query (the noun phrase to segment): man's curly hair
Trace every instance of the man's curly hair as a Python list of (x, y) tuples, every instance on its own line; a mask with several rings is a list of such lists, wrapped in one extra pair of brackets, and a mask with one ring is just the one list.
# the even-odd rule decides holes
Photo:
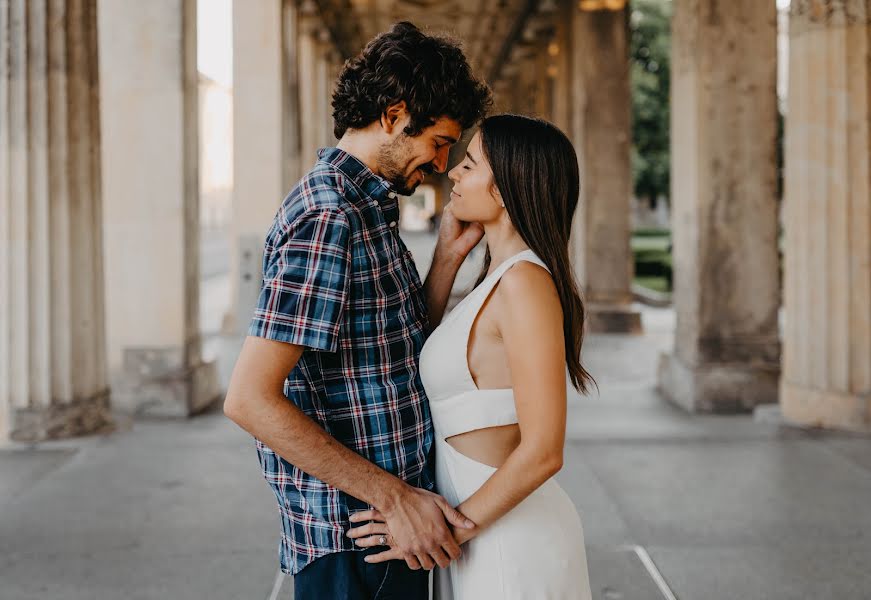
[(347, 61), (339, 78), (332, 99), (335, 137), (341, 138), (348, 129), (361, 129), (378, 120), (389, 106), (405, 100), (411, 121), (404, 131), (406, 135), (417, 136), (439, 118), (445, 116), (458, 121), (464, 130), (482, 120), (492, 104), (491, 92), (485, 83), (473, 76), (471, 69), (458, 43), (447, 38), (426, 35), (410, 22), (398, 22), (389, 31), (374, 38), (357, 57)]

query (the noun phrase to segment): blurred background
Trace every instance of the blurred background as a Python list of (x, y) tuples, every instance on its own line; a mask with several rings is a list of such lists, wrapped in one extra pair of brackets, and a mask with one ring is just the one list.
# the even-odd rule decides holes
[[(558, 477), (583, 516), (594, 596), (609, 600), (871, 598), (871, 184), (871, 0), (148, 0), (0, 0), (0, 599), (292, 598), (292, 583), (277, 570), (279, 524), (271, 493), (260, 475), (252, 440), (220, 414), (221, 399), (258, 293), (263, 239), (282, 198), (316, 160), (315, 149), (333, 144), (330, 92), (344, 61), (398, 19), (459, 39), (474, 68), (494, 89), (498, 111), (537, 115), (555, 122), (575, 142), (582, 175), (582, 200), (573, 224), (572, 259), (590, 311), (583, 359), (601, 388), (588, 397), (571, 397), (565, 466)], [(401, 232), (424, 278), (450, 183), (435, 174), (402, 202)], [(460, 271), (452, 301), (469, 290), (484, 256), (479, 246)], [(451, 153), (455, 165), (472, 132)]]

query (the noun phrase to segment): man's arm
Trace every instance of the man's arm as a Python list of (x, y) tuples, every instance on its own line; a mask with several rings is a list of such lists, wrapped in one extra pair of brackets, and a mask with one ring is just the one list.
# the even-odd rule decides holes
[(441, 244), (437, 244), (432, 263), (424, 285), (428, 312), (430, 332), (440, 324), (444, 314), (451, 291), (462, 260), (449, 254), (441, 248)]
[(460, 551), (445, 523), (445, 519), (455, 527), (466, 528), (475, 526), (453, 508), (440, 496), (411, 486), (383, 470), (337, 441), (284, 396), (283, 385), (286, 376), (296, 365), (304, 350), (302, 346), (249, 336), (245, 341), (233, 372), (223, 410), (227, 416), (287, 461), (307, 473), (379, 509), (388, 522), (394, 542), (411, 568), (432, 568), (434, 562), (443, 567), (460, 555)]
[(458, 270), (468, 254), (483, 238), (483, 227), (477, 223), (465, 223), (456, 219), (448, 204), (444, 209), (437, 242), (431, 266), (424, 285), (429, 318), (430, 331), (440, 324), (443, 317)]
[(392, 507), (409, 486), (349, 449), (337, 441), (284, 396), (282, 388), (285, 377), (296, 365), (304, 350), (301, 346), (250, 336), (245, 341), (232, 375), (223, 410), (227, 416), (291, 464), (327, 483), (374, 506)]

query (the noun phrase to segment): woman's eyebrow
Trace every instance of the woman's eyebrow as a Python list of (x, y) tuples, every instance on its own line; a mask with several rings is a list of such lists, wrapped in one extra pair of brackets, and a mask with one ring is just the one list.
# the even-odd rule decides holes
[(477, 165), (477, 161), (470, 155), (468, 151), (467, 150), (466, 155), (468, 158), (473, 164)]

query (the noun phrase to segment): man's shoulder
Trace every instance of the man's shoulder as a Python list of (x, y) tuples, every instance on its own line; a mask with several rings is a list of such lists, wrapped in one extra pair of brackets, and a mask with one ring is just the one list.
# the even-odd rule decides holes
[(344, 175), (333, 166), (319, 161), (312, 170), (305, 174), (288, 194), (282, 203), (278, 216), (279, 223), (284, 227), (290, 227), (304, 217), (324, 213), (331, 213), (342, 219), (346, 219), (355, 211), (354, 206), (347, 196), (347, 181)]

